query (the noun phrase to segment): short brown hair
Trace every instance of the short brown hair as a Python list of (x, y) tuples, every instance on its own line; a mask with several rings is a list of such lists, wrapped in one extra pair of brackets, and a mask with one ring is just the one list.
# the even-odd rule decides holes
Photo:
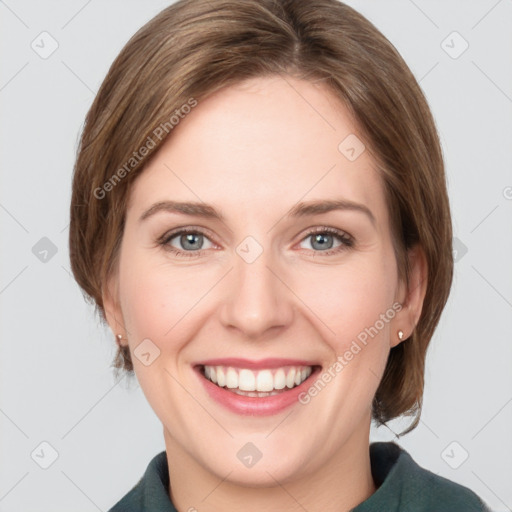
[[(408, 67), (394, 47), (369, 21), (350, 7), (336, 0), (179, 0), (144, 25), (127, 43), (111, 66), (87, 115), (78, 150), (73, 176), (69, 238), (71, 269), (86, 298), (94, 303), (102, 318), (106, 320), (102, 299), (105, 283), (116, 267), (130, 186), (172, 132), (169, 128), (148, 150), (145, 158), (125, 169), (134, 151), (143, 146), (158, 126), (169, 126), (169, 118), (192, 99), (199, 101), (221, 88), (258, 76), (283, 75), (324, 82), (349, 110), (356, 120), (365, 144), (383, 177), (399, 276), (409, 283), (407, 250), (418, 243), (424, 250), (429, 272), (421, 316), (410, 338), (391, 349), (386, 368), (373, 402), (372, 417), (381, 424), (402, 414), (416, 415), (407, 433), (418, 424), (422, 403), (426, 351), (450, 292), (453, 270), (451, 218), (441, 149), (434, 121), (422, 91)], [(116, 355), (115, 367), (133, 373), (129, 350)], [(125, 166), (122, 178), (112, 182), (115, 172)]]

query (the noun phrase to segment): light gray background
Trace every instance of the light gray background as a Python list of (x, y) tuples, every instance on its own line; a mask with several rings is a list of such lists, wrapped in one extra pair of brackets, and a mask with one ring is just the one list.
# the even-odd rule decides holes
[[(0, 277), (1, 344), (0, 445), (1, 454), (0, 511), (106, 511), (138, 481), (151, 458), (164, 448), (162, 428), (136, 383), (116, 382), (109, 366), (115, 352), (112, 334), (100, 325), (70, 274), (67, 243), (71, 176), (78, 135), (88, 108), (113, 59), (131, 35), (170, 2), (166, 1), (89, 0), (55, 1), (0, 1), (0, 43), (1, 161), (0, 220), (2, 232), (2, 261)], [(423, 418), (417, 430), (398, 440), (421, 466), (473, 489), (496, 511), (512, 511), (512, 264), (511, 214), (512, 210), (512, 0), (445, 1), (409, 0), (379, 1), (360, 0), (347, 2), (365, 15), (393, 42), (410, 66), (426, 94), (438, 124), (446, 160), (455, 236), (459, 248), (451, 296), (428, 353)], [(372, 432), (372, 440), (390, 440), (408, 422), (398, 421)], [(40, 41), (45, 30), (58, 42), (58, 49), (45, 60), (30, 47), (32, 42), (49, 49), (51, 40)], [(43, 236), (52, 241), (57, 253), (37, 256)], [(39, 465), (51, 462), (51, 450), (41, 443), (47, 441), (59, 455), (47, 470)], [(464, 42), (451, 32), (457, 31), (470, 46), (462, 55), (453, 58)], [(466, 453), (470, 455), (456, 470)]]

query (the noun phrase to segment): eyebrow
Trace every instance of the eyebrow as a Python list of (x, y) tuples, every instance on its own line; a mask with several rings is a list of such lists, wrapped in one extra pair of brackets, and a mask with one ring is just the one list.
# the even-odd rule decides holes
[[(285, 217), (300, 217), (311, 216), (325, 213), (336, 210), (346, 210), (360, 212), (367, 216), (375, 227), (376, 221), (375, 217), (369, 208), (362, 204), (344, 199), (334, 199), (332, 200), (319, 200), (307, 202), (300, 202), (290, 209), (285, 215)], [(166, 200), (155, 203), (140, 216), (139, 222), (143, 221), (159, 212), (177, 213), (181, 214), (218, 220), (224, 222), (224, 216), (212, 206), (205, 203), (197, 202), (183, 202)]]

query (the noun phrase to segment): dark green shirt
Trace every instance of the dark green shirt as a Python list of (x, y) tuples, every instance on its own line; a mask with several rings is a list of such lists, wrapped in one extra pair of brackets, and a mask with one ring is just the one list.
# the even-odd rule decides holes
[[(366, 500), (353, 509), (352, 512), (491, 512), (487, 506), (472, 490), (420, 467), (403, 448), (392, 442), (374, 442), (370, 446), (371, 471), (377, 490)], [(154, 457), (149, 464), (142, 478), (109, 512), (177, 512), (170, 499), (168, 489), (169, 475), (166, 454), (164, 450)]]

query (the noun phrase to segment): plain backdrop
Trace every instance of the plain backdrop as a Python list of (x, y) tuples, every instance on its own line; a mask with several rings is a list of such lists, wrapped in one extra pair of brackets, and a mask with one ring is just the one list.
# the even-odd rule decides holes
[[(170, 3), (162, 0), (75, 0), (61, 1), (8, 0), (0, 2), (0, 43), (1, 161), (0, 220), (2, 239), (0, 278), (1, 345), (0, 364), (0, 511), (90, 512), (108, 509), (135, 484), (154, 455), (164, 449), (162, 427), (135, 381), (116, 383), (110, 364), (115, 352), (114, 337), (99, 322), (71, 276), (67, 243), (71, 178), (77, 142), (86, 113), (110, 65), (131, 34)], [(512, 236), (512, 0), (388, 0), (384, 1), (356, 0), (347, 2), (369, 18), (401, 52), (426, 94), (438, 126), (445, 156), (456, 247), (455, 275), (451, 296), (428, 352), (423, 413), (419, 427), (398, 441), (394, 435), (408, 423), (400, 420), (372, 431), (372, 440), (397, 440), (423, 467), (473, 489), (496, 511), (512, 511)]]

